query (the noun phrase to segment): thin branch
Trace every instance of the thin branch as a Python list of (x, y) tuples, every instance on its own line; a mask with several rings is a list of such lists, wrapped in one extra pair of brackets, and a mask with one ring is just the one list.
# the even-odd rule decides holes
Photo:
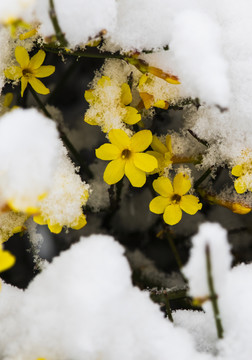
[(58, 21), (54, 5), (54, 1), (53, 0), (49, 0), (50, 7), (49, 14), (51, 20), (53, 25), (56, 37), (59, 42), (61, 46), (66, 47), (68, 44), (65, 38), (64, 34), (61, 29)]
[[(74, 157), (76, 161), (80, 166), (83, 172), (85, 172), (88, 177), (92, 179), (93, 175), (86, 163), (85, 164), (78, 152), (67, 136), (58, 124), (58, 130), (60, 134), (60, 137), (63, 142), (68, 149), (72, 154)], [(51, 115), (36, 93), (30, 85), (29, 89), (34, 98), (41, 109), (47, 117), (52, 119)]]
[(216, 327), (218, 338), (221, 339), (223, 338), (223, 328), (220, 316), (217, 295), (215, 291), (213, 279), (212, 274), (212, 268), (211, 263), (210, 250), (209, 245), (206, 245), (205, 251), (206, 257), (207, 277), (208, 286), (210, 294), (210, 299), (212, 303), (212, 307), (213, 309)]
[(195, 189), (197, 190), (197, 189), (202, 182), (211, 174), (213, 167), (213, 166), (209, 168), (208, 168), (199, 179), (195, 181), (194, 186)]

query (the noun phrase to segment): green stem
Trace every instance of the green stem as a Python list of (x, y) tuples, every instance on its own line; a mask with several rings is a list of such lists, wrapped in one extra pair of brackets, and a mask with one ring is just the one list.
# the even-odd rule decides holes
[(196, 189), (196, 191), (199, 186), (211, 173), (213, 166), (209, 168), (208, 168), (199, 179), (195, 181), (194, 185), (194, 189)]
[(212, 305), (214, 316), (216, 327), (218, 338), (221, 339), (223, 338), (223, 328), (220, 316), (219, 308), (218, 304), (217, 295), (215, 291), (213, 279), (212, 274), (212, 270), (210, 254), (210, 250), (209, 245), (206, 245), (205, 251), (206, 257), (207, 277), (208, 286), (210, 294), (210, 299), (212, 303)]
[(89, 58), (97, 58), (102, 59), (111, 58), (120, 59), (124, 59), (124, 56), (123, 56), (119, 54), (114, 54), (106, 52), (104, 52), (100, 53), (96, 48), (90, 48), (93, 50), (86, 51), (88, 50), (83, 50), (69, 51), (62, 47), (57, 47), (51, 44), (43, 44), (43, 47), (45, 51), (54, 53), (58, 54), (62, 54), (68, 56), (80, 57)]
[[(80, 166), (81, 168), (86, 174), (90, 179), (94, 176), (88, 167), (81, 158), (78, 152), (67, 136), (58, 124), (58, 130), (60, 134), (60, 137), (63, 142), (68, 149), (72, 154), (74, 157), (76, 161)], [(48, 118), (52, 119), (51, 115), (42, 102), (36, 93), (30, 85), (29, 89), (34, 98), (41, 109)]]
[(62, 46), (66, 47), (68, 43), (67, 42), (65, 38), (64, 34), (61, 29), (58, 21), (54, 5), (54, 1), (53, 0), (49, 0), (50, 7), (49, 14), (51, 20), (54, 28), (56, 37), (60, 44)]

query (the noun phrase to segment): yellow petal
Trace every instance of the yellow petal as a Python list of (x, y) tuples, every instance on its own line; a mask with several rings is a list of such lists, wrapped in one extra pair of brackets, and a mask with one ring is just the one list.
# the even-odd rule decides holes
[(84, 214), (82, 214), (79, 218), (77, 224), (73, 226), (70, 227), (73, 229), (78, 230), (84, 227), (87, 223), (86, 218)]
[(232, 210), (234, 213), (241, 214), (249, 214), (247, 213), (251, 212), (252, 209), (246, 206), (244, 206), (238, 203), (233, 203)]
[(9, 92), (8, 94), (7, 92), (4, 98), (3, 106), (8, 107), (10, 106), (13, 100), (13, 93)]
[(86, 101), (90, 104), (92, 104), (95, 100), (96, 98), (93, 93), (94, 93), (94, 90), (89, 89), (91, 90), (86, 90), (84, 94), (84, 97)]
[(165, 109), (165, 110), (168, 109), (169, 105), (167, 101), (161, 100), (156, 101), (153, 105), (153, 106), (158, 108)]
[(189, 191), (191, 187), (191, 183), (187, 174), (182, 173), (178, 173), (175, 177), (173, 181), (173, 185), (174, 193), (179, 195), (181, 196), (185, 194)]
[(133, 125), (137, 123), (141, 120), (141, 114), (138, 113), (137, 109), (136, 109), (133, 107), (129, 106), (125, 108), (126, 110), (126, 114), (123, 120), (126, 124)]
[(102, 86), (100, 87), (111, 86), (111, 79), (107, 76), (102, 76), (102, 78), (98, 80), (97, 85)]
[(4, 271), (8, 269), (13, 266), (15, 262), (15, 258), (9, 251), (5, 250), (0, 250), (0, 272)]
[(127, 161), (126, 160), (125, 169), (125, 174), (132, 186), (137, 187), (141, 187), (145, 184), (146, 180), (146, 173), (136, 167), (131, 159)]
[(125, 160), (123, 160), (120, 158), (110, 162), (107, 166), (104, 173), (103, 178), (106, 183), (110, 185), (114, 184), (118, 182), (123, 178), (124, 174), (125, 164)]
[(159, 177), (159, 178), (153, 181), (153, 187), (156, 192), (161, 195), (161, 196), (170, 198), (173, 194), (173, 188), (171, 182), (168, 178), (164, 177)]
[(121, 100), (124, 105), (127, 105), (131, 103), (132, 99), (131, 89), (130, 88), (128, 84), (127, 83), (123, 83), (121, 87)]
[(58, 224), (51, 224), (49, 221), (48, 226), (49, 230), (53, 233), (58, 234), (62, 231), (62, 226)]
[(88, 110), (84, 117), (84, 120), (87, 124), (92, 125), (98, 125), (98, 124), (95, 118), (91, 117), (88, 115)]
[(172, 136), (168, 135), (166, 137), (166, 146), (169, 152), (172, 153), (172, 146), (171, 137)]
[(46, 55), (44, 51), (43, 50), (39, 50), (31, 59), (29, 63), (29, 67), (34, 70), (35, 69), (37, 69), (41, 66), (44, 61)]
[(239, 177), (239, 178), (235, 180), (234, 185), (235, 189), (237, 193), (242, 194), (245, 192), (246, 192), (247, 188), (246, 184), (245, 183), (242, 178), (243, 177)]
[(233, 167), (232, 170), (232, 175), (239, 177), (240, 176), (243, 174), (243, 167), (241, 165), (237, 165)]
[(22, 69), (20, 67), (16, 66), (11, 66), (13, 67), (10, 67), (4, 70), (5, 77), (11, 80), (16, 80), (23, 76), (22, 72)]
[(169, 225), (174, 225), (178, 223), (181, 220), (182, 216), (182, 212), (179, 206), (180, 205), (175, 204), (171, 204), (166, 207), (163, 217), (164, 221)]
[(45, 95), (51, 92), (50, 91), (47, 87), (46, 89), (45, 85), (42, 82), (34, 77), (30, 77), (28, 81), (32, 87), (37, 93)]
[(150, 94), (149, 94), (146, 92), (140, 92), (139, 94), (144, 104), (145, 109), (147, 109), (148, 110), (152, 105), (153, 107), (154, 101), (154, 96)]
[(34, 217), (33, 215), (33, 221), (40, 225), (44, 225), (47, 224), (47, 220), (46, 222), (44, 218), (42, 217), (44, 216), (39, 215), (35, 215)]
[(113, 160), (118, 158), (119, 157), (120, 157), (121, 152), (119, 149), (119, 148), (112, 144), (104, 144), (95, 150), (96, 156), (98, 158), (102, 160)]
[(153, 135), (152, 140), (151, 146), (154, 151), (164, 154), (167, 152), (167, 149), (165, 145), (159, 140), (157, 136)]
[(152, 141), (152, 134), (150, 130), (142, 130), (136, 133), (135, 133), (131, 139), (131, 150), (134, 152), (141, 152), (148, 148)]
[(144, 84), (145, 84), (148, 78), (148, 75), (144, 74), (143, 74), (140, 79), (139, 82), (138, 86), (140, 87)]
[(19, 35), (19, 39), (21, 40), (25, 40), (35, 35), (36, 35), (37, 31), (36, 29), (33, 29), (25, 33)]
[(128, 135), (122, 130), (120, 129), (112, 129), (108, 134), (110, 142), (117, 147), (122, 150), (128, 148), (130, 144), (130, 139)]
[(133, 154), (133, 162), (136, 167), (141, 170), (146, 172), (150, 172), (154, 170), (154, 169), (158, 167), (158, 163), (156, 158), (148, 154), (144, 153), (137, 153)]
[(41, 66), (37, 69), (34, 70), (34, 75), (39, 78), (41, 78), (49, 76), (55, 72), (55, 66), (49, 65), (45, 66)]
[(27, 68), (30, 60), (29, 55), (27, 51), (24, 47), (20, 46), (17, 46), (15, 49), (15, 56), (17, 61), (20, 65), (22, 69)]
[(170, 204), (171, 204), (171, 201), (166, 197), (161, 196), (157, 196), (150, 202), (149, 207), (150, 211), (156, 214), (160, 214), (164, 213), (166, 207)]
[(22, 76), (21, 79), (21, 97), (23, 97), (23, 94), (26, 88), (28, 83), (28, 79), (26, 77)]
[(190, 195), (183, 195), (181, 199), (179, 204), (181, 209), (187, 213), (191, 215), (193, 215), (199, 210), (202, 208), (202, 204), (198, 202), (200, 201), (199, 200), (196, 196)]

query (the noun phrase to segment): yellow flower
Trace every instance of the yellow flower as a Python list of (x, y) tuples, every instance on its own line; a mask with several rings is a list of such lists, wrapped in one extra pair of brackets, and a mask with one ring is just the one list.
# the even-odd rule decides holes
[[(84, 121), (91, 125), (101, 125), (100, 121), (103, 117), (103, 112), (109, 107), (114, 107), (117, 113), (117, 117), (119, 115), (125, 123), (131, 125), (135, 124), (141, 120), (141, 116), (138, 112), (134, 107), (128, 106), (132, 101), (132, 96), (130, 88), (127, 83), (123, 83), (120, 88), (107, 76), (102, 76), (97, 83), (97, 87), (93, 90), (87, 90), (84, 95), (85, 99), (90, 105), (92, 107), (96, 107), (96, 112), (92, 111), (92, 116), (89, 111), (85, 114)], [(117, 95), (118, 89), (119, 91), (119, 100)], [(108, 96), (105, 96), (104, 90), (105, 90)]]
[(30, 59), (29, 55), (26, 49), (21, 46), (17, 46), (15, 50), (15, 55), (16, 59), (20, 66), (12, 66), (8, 68), (4, 71), (6, 78), (13, 80), (17, 80), (21, 78), (21, 96), (23, 97), (24, 91), (29, 83), (36, 92), (45, 95), (51, 91), (39, 80), (36, 78), (41, 78), (49, 76), (54, 73), (55, 67), (50, 65), (46, 66), (41, 66), (44, 61), (46, 55), (44, 51), (40, 50)]
[(138, 88), (139, 86), (139, 94), (143, 102), (145, 109), (149, 110), (148, 109), (153, 106), (159, 108), (167, 110), (169, 106), (168, 102), (162, 99), (155, 99), (155, 97), (154, 95), (149, 93), (150, 92), (143, 91), (144, 87), (144, 84), (153, 83), (155, 82), (146, 74), (144, 74), (140, 77)]
[(8, 269), (13, 266), (15, 262), (15, 258), (9, 251), (5, 250), (4, 251), (1, 245), (0, 250), (0, 272), (2, 272)]
[(152, 134), (150, 130), (143, 130), (136, 133), (130, 138), (122, 129), (114, 129), (109, 132), (109, 139), (112, 144), (103, 144), (100, 148), (96, 149), (96, 157), (103, 160), (112, 160), (107, 166), (104, 173), (104, 181), (110, 185), (119, 182), (125, 174), (132, 186), (141, 187), (146, 183), (146, 172), (152, 172), (157, 166), (157, 160), (152, 156), (143, 152), (150, 144), (152, 140)]
[(252, 191), (252, 176), (251, 178), (252, 172), (252, 167), (250, 163), (248, 162), (249, 163), (244, 163), (240, 165), (237, 165), (232, 168), (232, 175), (233, 175), (239, 178), (235, 180), (234, 185), (235, 189), (237, 193), (242, 194), (247, 191), (247, 190)]
[(164, 169), (168, 167), (172, 162), (172, 151), (171, 136), (169, 135), (166, 136), (165, 144), (162, 143), (157, 137), (158, 136), (153, 135), (151, 146), (153, 150), (154, 151), (148, 151), (148, 153), (156, 158), (158, 162), (158, 168), (153, 171), (155, 172), (159, 172), (161, 176), (164, 172)]
[[(40, 225), (48, 225), (49, 230), (53, 233), (59, 234), (62, 230), (63, 226), (57, 223), (53, 223), (50, 219), (46, 220), (44, 218), (42, 215), (37, 215), (33, 217), (34, 222), (35, 222)], [(81, 214), (77, 220), (71, 225), (71, 228), (75, 230), (78, 230), (84, 227), (87, 223), (86, 218), (84, 214)]]
[(174, 178), (172, 186), (170, 179), (164, 177), (160, 177), (153, 182), (153, 187), (156, 192), (160, 194), (160, 196), (155, 197), (149, 204), (150, 211), (157, 214), (163, 214), (163, 218), (165, 222), (169, 225), (175, 225), (181, 220), (182, 216), (182, 210), (188, 214), (193, 215), (202, 208), (202, 204), (198, 202), (199, 200), (198, 198), (192, 195), (184, 195), (189, 191), (191, 187), (191, 183), (187, 175), (182, 173), (178, 173)]

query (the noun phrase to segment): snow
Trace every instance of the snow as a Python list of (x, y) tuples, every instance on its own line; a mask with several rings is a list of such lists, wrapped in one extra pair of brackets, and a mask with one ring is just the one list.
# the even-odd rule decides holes
[(231, 266), (231, 259), (230, 248), (228, 243), (226, 230), (216, 223), (205, 223), (200, 225), (198, 234), (195, 235), (192, 239), (192, 247), (189, 261), (183, 269), (183, 273), (189, 281), (190, 285), (190, 294), (194, 297), (204, 297), (210, 294), (209, 293), (207, 278), (206, 253), (206, 247), (209, 247), (211, 264), (215, 290), (218, 295), (225, 283), (227, 274)]
[(96, 359), (100, 357), (112, 360), (119, 359), (150, 359), (165, 360), (169, 356), (181, 360), (190, 358), (203, 360), (211, 358), (206, 355), (199, 355), (194, 348), (191, 338), (184, 330), (174, 327), (168, 320), (164, 318), (157, 305), (152, 303), (147, 294), (132, 286), (130, 268), (123, 254), (124, 248), (108, 236), (94, 235), (88, 238), (83, 238), (69, 250), (62, 253), (36, 277), (25, 292), (4, 284), (0, 299), (1, 308), (0, 313), (0, 348), (2, 359), (19, 359), (24, 358), (31, 360), (40, 357), (59, 359)]
[(27, 208), (36, 206), (39, 197), (47, 191), (51, 185), (52, 177), (57, 158), (59, 154), (59, 140), (56, 125), (53, 121), (48, 119), (35, 109), (23, 110), (25, 109), (16, 109), (0, 117), (0, 170), (1, 174), (0, 183), (0, 187), (3, 198), (8, 202), (13, 202), (13, 207), (23, 210)]

